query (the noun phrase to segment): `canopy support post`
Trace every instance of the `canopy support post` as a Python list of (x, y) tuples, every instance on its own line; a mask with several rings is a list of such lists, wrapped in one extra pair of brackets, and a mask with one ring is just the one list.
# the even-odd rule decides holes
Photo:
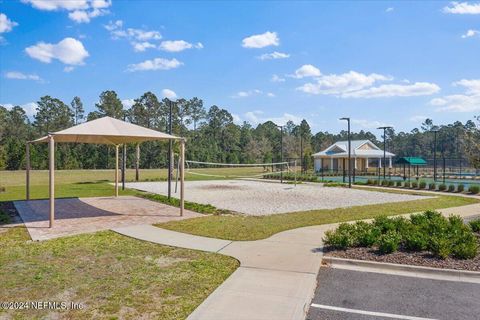
[(49, 223), (49, 227), (52, 228), (54, 223), (55, 204), (54, 185), (54, 181), (55, 159), (55, 146), (54, 137), (51, 135), (49, 135), (49, 218), (50, 216)]
[(136, 151), (135, 168), (135, 179), (138, 183), (139, 179), (139, 175), (140, 157), (140, 145), (138, 142), (136, 145)]
[(118, 197), (118, 188), (119, 176), (118, 172), (119, 166), (119, 146), (117, 145), (115, 145), (115, 197)]
[(30, 200), (30, 144), (27, 140), (26, 147), (26, 199), (27, 201)]
[(184, 189), (185, 181), (184, 183), (185, 155), (185, 140), (181, 138), (180, 145), (180, 178), (181, 182), (180, 189), (180, 216), (183, 216), (184, 210)]

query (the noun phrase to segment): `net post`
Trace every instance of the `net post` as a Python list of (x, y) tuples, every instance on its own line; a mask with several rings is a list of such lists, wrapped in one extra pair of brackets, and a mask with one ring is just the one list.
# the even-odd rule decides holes
[(294, 164), (294, 174), (295, 184), (295, 188), (297, 185), (297, 162), (295, 159)]

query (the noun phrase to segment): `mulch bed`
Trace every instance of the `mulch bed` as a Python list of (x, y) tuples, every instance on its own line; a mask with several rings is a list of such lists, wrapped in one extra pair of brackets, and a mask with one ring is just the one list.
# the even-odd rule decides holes
[(326, 256), (332, 256), (341, 258), (371, 261), (389, 263), (402, 264), (437, 268), (463, 270), (476, 271), (480, 271), (480, 253), (473, 259), (464, 260), (449, 258), (442, 260), (433, 256), (428, 252), (408, 252), (400, 250), (394, 253), (381, 255), (375, 248), (369, 248), (360, 247), (356, 248), (350, 248), (346, 250), (338, 250), (327, 248), (323, 249)]

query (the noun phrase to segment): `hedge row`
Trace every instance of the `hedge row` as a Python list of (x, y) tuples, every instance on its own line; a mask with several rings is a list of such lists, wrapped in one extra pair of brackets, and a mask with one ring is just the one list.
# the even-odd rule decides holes
[[(462, 183), (457, 185), (451, 184), (449, 185), (432, 183), (428, 184), (424, 181), (416, 181), (410, 182), (406, 181), (380, 180), (382, 181), (376, 180), (368, 179), (366, 183), (368, 185), (378, 185), (392, 187), (399, 187), (415, 189), (426, 190), (453, 192), (465, 192), (465, 187)], [(480, 185), (469, 185), (468, 192), (475, 194), (480, 193)]]
[(353, 224), (343, 223), (335, 230), (326, 232), (324, 241), (327, 246), (337, 249), (345, 249), (353, 247), (376, 247), (381, 254), (391, 253), (400, 249), (413, 252), (429, 251), (436, 257), (443, 259), (450, 257), (458, 259), (470, 259), (476, 257), (478, 250), (478, 242), (475, 232), (480, 231), (480, 220), (473, 221), (466, 226), (460, 216), (443, 217), (440, 213), (433, 211), (427, 211), (420, 214), (413, 215), (408, 219), (401, 217), (390, 218), (382, 217), (376, 218), (371, 224), (360, 220)]

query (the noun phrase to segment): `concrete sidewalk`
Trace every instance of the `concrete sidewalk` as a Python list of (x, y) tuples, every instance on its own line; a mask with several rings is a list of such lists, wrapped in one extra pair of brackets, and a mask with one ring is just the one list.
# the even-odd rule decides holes
[[(163, 229), (147, 225), (117, 228), (112, 230), (127, 236), (156, 243), (218, 253), (234, 257), (240, 261), (241, 266), (200, 305), (187, 319), (194, 320), (225, 320), (232, 319), (239, 320), (304, 319), (316, 287), (316, 277), (322, 261), (322, 241), (325, 231), (335, 228), (338, 224), (329, 224), (299, 228), (278, 233), (264, 240), (250, 241), (230, 241), (197, 236)], [(463, 217), (480, 214), (480, 203), (461, 207), (438, 210), (444, 215), (457, 214)]]
[(147, 225), (117, 228), (112, 230), (127, 236), (156, 243), (214, 252), (234, 257), (240, 261), (241, 266), (198, 307), (188, 318), (192, 320), (200, 319), (205, 320), (212, 319), (263, 319), (267, 320), (296, 319), (304, 319), (316, 287), (316, 278), (322, 259), (321, 249), (323, 233), (334, 225), (328, 225), (316, 226), (290, 230), (276, 234), (267, 239), (255, 241), (229, 241), (191, 235), (167, 230)]

